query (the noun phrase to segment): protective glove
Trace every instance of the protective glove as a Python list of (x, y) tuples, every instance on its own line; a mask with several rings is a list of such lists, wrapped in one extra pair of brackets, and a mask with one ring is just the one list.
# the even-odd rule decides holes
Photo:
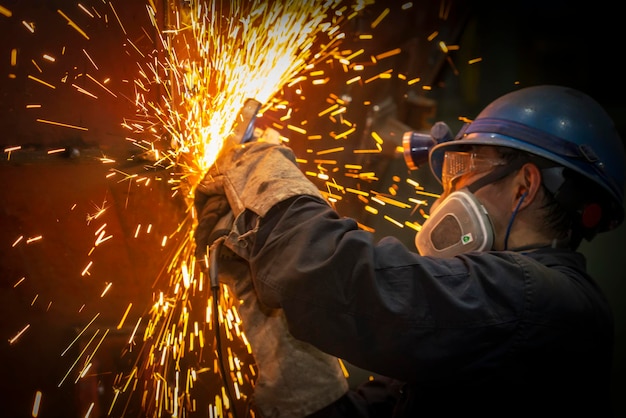
[(252, 398), (253, 405), (263, 418), (300, 418), (311, 414), (334, 402), (348, 391), (348, 385), (337, 358), (326, 354), (307, 343), (297, 340), (289, 333), (283, 311), (279, 309), (267, 309), (258, 300), (253, 286), (248, 263), (231, 252), (227, 252), (229, 256), (220, 258), (219, 276), (221, 282), (229, 286), (232, 292), (239, 300), (238, 312), (242, 320), (242, 327), (252, 348), (252, 353), (258, 368), (258, 375)]
[[(338, 359), (324, 353), (307, 343), (295, 339), (289, 332), (283, 310), (269, 310), (260, 303), (255, 293), (248, 263), (239, 256), (223, 248), (223, 256), (219, 257), (218, 279), (229, 286), (232, 292), (240, 301), (239, 314), (242, 319), (242, 326), (250, 343), (259, 372), (253, 397), (255, 405), (264, 418), (304, 417), (326, 406), (343, 396), (348, 390), (348, 383), (342, 372)], [(197, 186), (194, 202), (199, 221), (195, 234), (198, 260), (202, 260), (213, 240), (223, 234), (222, 221), (230, 215), (229, 209), (238, 217), (247, 208), (262, 216), (275, 204), (295, 194), (321, 194), (304, 176), (295, 163), (295, 158), (290, 149), (279, 145), (255, 142), (225, 149), (216, 162)], [(239, 229), (229, 222), (230, 235), (237, 248)]]
[(204, 265), (204, 271), (208, 266), (205, 259), (208, 254), (208, 249), (215, 239), (222, 235), (226, 234), (230, 228), (229, 224), (222, 225), (226, 216), (230, 214), (230, 207), (226, 198), (224, 195), (207, 195), (196, 189), (194, 200), (194, 205), (196, 210), (198, 223), (194, 232), (195, 250), (195, 255), (197, 260)]
[(227, 247), (245, 259), (249, 259), (248, 244), (243, 239), (247, 233), (245, 224), (240, 216), (246, 209), (262, 217), (275, 205), (293, 196), (300, 195), (309, 195), (323, 198), (315, 185), (307, 179), (298, 166), (293, 151), (286, 146), (262, 142), (251, 143), (234, 145), (224, 148), (217, 160), (197, 186), (197, 191), (207, 196), (225, 195), (228, 201), (235, 218), (233, 228), (225, 243)]

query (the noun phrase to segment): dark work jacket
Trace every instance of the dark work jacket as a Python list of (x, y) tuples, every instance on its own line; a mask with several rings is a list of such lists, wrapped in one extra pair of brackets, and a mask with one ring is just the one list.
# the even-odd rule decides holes
[(371, 233), (359, 229), (355, 221), (341, 217), (323, 201), (312, 197), (295, 197), (276, 206), (257, 224), (255, 219), (249, 219), (258, 229), (252, 242), (251, 265), (253, 280), (261, 302), (270, 307), (284, 309), (290, 330), (294, 336), (361, 368), (393, 379), (370, 382), (331, 405), (317, 416), (384, 416), (405, 417), (500, 416), (610, 416), (609, 386), (613, 341), (613, 321), (609, 306), (599, 287), (586, 273), (585, 259), (580, 253), (562, 249), (544, 248), (526, 252), (498, 251), (465, 254), (446, 259), (420, 256), (392, 237), (375, 242)]

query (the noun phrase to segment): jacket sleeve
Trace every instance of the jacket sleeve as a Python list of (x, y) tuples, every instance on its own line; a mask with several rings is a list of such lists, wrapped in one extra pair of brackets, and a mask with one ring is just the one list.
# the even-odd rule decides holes
[[(496, 340), (503, 351), (514, 342), (514, 328), (524, 304), (525, 273), (513, 257), (482, 257), (477, 254), (471, 263), (462, 257), (446, 260), (428, 258), (409, 251), (401, 242), (393, 238), (386, 238), (375, 244), (372, 233), (359, 229), (354, 220), (341, 217), (321, 199), (310, 196), (298, 196), (287, 200), (274, 207), (258, 224), (250, 258), (253, 280), (261, 302), (271, 307), (284, 309), (290, 330), (295, 337), (310, 342), (322, 350), (369, 370), (405, 381), (446, 379), (446, 375), (465, 367), (471, 368), (472, 360), (497, 355), (491, 342)], [(507, 286), (495, 287), (493, 280), (507, 274)], [(489, 327), (489, 334), (485, 335), (485, 327)]]

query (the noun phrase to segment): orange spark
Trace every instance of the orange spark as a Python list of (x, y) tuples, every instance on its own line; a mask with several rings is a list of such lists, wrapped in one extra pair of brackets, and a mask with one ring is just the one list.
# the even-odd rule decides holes
[(88, 129), (89, 128), (72, 125), (59, 122), (52, 121), (41, 119), (36, 119), (37, 122), (49, 124), (64, 127), (80, 130), (87, 131)]
[(56, 11), (64, 18), (65, 18), (69, 26), (73, 28), (84, 37), (88, 40), (90, 39), (88, 35), (75, 23), (66, 15), (60, 10)]

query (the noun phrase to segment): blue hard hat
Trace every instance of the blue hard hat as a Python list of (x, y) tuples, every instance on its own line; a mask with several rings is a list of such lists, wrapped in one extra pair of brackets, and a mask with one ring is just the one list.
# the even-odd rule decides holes
[[(551, 85), (541, 85), (521, 89), (501, 96), (485, 107), (472, 122), (465, 125), (453, 140), (436, 145), (430, 151), (429, 157), (431, 170), (440, 182), (444, 152), (468, 145), (485, 145), (509, 147), (533, 154), (572, 170), (597, 185), (607, 198), (602, 211), (606, 217), (603, 230), (612, 229), (622, 222), (624, 215), (624, 190), (626, 158), (623, 143), (610, 117), (599, 103), (581, 91), (566, 87)], [(580, 190), (582, 194), (588, 191)]]

